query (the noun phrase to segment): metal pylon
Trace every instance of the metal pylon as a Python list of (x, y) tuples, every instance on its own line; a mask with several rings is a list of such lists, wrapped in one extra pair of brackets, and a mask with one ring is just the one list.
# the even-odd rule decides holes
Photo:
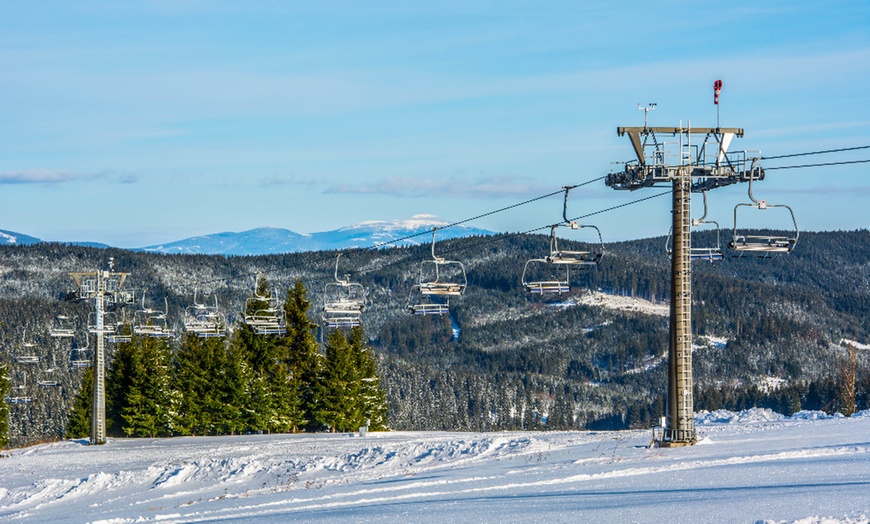
[[(728, 147), (734, 137), (743, 137), (743, 128), (692, 128), (681, 124), (677, 127), (649, 127), (646, 121), (644, 127), (621, 127), (617, 129), (618, 136), (628, 135), (638, 160), (626, 162), (622, 171), (610, 173), (606, 178), (606, 184), (614, 189), (630, 191), (655, 187), (670, 187), (672, 191), (672, 217), (673, 239), (670, 320), (670, 336), (668, 358), (668, 396), (666, 422), (659, 446), (670, 447), (692, 445), (697, 441), (693, 415), (692, 336), (691, 321), (692, 288), (690, 218), (691, 195), (738, 183), (764, 179), (764, 171), (756, 163), (757, 158), (749, 157), (745, 151), (729, 153)], [(662, 140), (665, 136), (680, 137), (676, 143)], [(691, 136), (704, 136), (696, 145), (692, 143)]]
[(109, 259), (109, 270), (104, 270), (92, 272), (70, 273), (77, 286), (77, 296), (79, 300), (93, 300), (95, 311), (95, 326), (90, 332), (96, 336), (96, 345), (93, 357), (93, 367), (94, 379), (92, 403), (92, 413), (90, 439), (90, 444), (104, 444), (106, 440), (105, 356), (105, 341), (104, 316), (106, 305), (128, 305), (133, 303), (133, 296), (120, 290), (129, 273), (113, 273), (113, 258)]
[(693, 416), (692, 341), (691, 316), (692, 289), (690, 220), (691, 184), (690, 171), (686, 169), (680, 171), (673, 181), (673, 199), (672, 214), (674, 237), (674, 244), (671, 260), (672, 264), (670, 318), (670, 338), (668, 358), (668, 370), (669, 378), (668, 387), (667, 424), (662, 437), (662, 446), (690, 445), (697, 440)]

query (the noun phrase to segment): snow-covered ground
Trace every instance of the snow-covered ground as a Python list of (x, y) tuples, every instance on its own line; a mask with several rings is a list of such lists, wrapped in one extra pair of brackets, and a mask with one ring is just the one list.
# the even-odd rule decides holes
[(870, 415), (833, 419), (818, 413), (802, 413), (788, 419), (769, 411), (755, 410), (738, 414), (726, 412), (702, 413), (697, 418), (703, 441), (694, 447), (667, 449), (648, 448), (651, 431), (466, 433), (404, 432), (370, 434), (364, 437), (326, 434), (118, 440), (99, 446), (62, 442), (9, 451), (0, 460), (0, 520), (15, 522), (209, 522), (510, 522), (867, 522), (870, 515)]
[(668, 316), (670, 309), (669, 303), (658, 303), (639, 298), (626, 296), (609, 294), (598, 291), (590, 291), (584, 294), (580, 300), (580, 304), (599, 306), (610, 309), (633, 312), (637, 312), (649, 315)]

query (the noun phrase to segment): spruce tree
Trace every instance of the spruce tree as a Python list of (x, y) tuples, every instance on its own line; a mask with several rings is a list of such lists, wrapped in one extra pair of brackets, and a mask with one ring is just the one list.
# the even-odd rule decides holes
[(169, 370), (170, 358), (170, 351), (167, 339), (146, 337), (134, 337), (132, 342), (134, 349), (128, 370), (129, 374), (129, 389), (123, 394), (125, 406), (120, 410), (120, 416), (123, 421), (123, 431), (126, 436), (147, 437), (169, 436), (175, 432), (177, 398), (171, 387)]
[(65, 438), (89, 438), (92, 413), (94, 375), (93, 368), (88, 368), (84, 373), (79, 391), (74, 400), (69, 413), (68, 420), (65, 430)]
[[(7, 403), (4, 400), (0, 405), (0, 447), (4, 447), (8, 445), (8, 436), (9, 424), (8, 420), (9, 412), (9, 408)], [(8, 395), (11, 387), (11, 382), (8, 377), (8, 366), (4, 364), (0, 364), (0, 390), (4, 395)]]
[(173, 359), (173, 381), (178, 391), (178, 433), (184, 435), (211, 435), (223, 433), (228, 409), (225, 397), (226, 377), (227, 367), (230, 363), (225, 341), (221, 338), (200, 338), (193, 334), (188, 334)]
[(329, 332), (326, 343), (326, 357), (322, 373), (322, 380), (317, 384), (316, 391), (317, 404), (316, 413), (317, 420), (329, 426), (334, 431), (352, 431), (364, 424), (361, 384), (357, 360), (342, 330), (335, 329)]
[(387, 413), (388, 407), (385, 393), (380, 386), (380, 377), (378, 373), (376, 359), (366, 341), (362, 327), (354, 327), (348, 338), (351, 353), (354, 357), (359, 372), (361, 403), (360, 409), (363, 417), (372, 431), (383, 431), (388, 429)]
[(286, 358), (289, 379), (297, 399), (295, 404), (291, 404), (293, 422), (295, 427), (308, 427), (315, 430), (318, 424), (315, 415), (315, 394), (319, 380), (321, 360), (315, 335), (316, 324), (309, 319), (308, 314), (311, 304), (307, 297), (307, 290), (300, 279), (297, 279), (293, 287), (289, 289), (284, 305), (287, 336), (282, 340), (286, 347)]

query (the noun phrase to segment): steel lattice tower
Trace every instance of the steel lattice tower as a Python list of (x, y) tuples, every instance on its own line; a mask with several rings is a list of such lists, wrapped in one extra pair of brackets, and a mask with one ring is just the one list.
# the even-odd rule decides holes
[(104, 325), (104, 314), (107, 307), (130, 304), (134, 301), (132, 294), (122, 292), (121, 288), (129, 273), (113, 273), (113, 259), (109, 258), (109, 270), (90, 272), (79, 272), (70, 274), (76, 283), (78, 300), (93, 300), (95, 311), (95, 324), (89, 327), (89, 331), (95, 334), (96, 342), (93, 358), (94, 379), (90, 441), (91, 444), (104, 444), (106, 440), (105, 375), (105, 333), (114, 330), (107, 330)]

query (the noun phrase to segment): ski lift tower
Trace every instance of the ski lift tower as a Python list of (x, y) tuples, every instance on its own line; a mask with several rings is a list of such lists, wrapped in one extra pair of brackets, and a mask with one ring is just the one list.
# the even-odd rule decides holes
[(113, 258), (109, 257), (108, 270), (89, 272), (78, 272), (70, 273), (77, 286), (77, 300), (93, 300), (95, 311), (95, 326), (88, 331), (95, 334), (96, 344), (93, 356), (94, 381), (90, 440), (90, 444), (104, 444), (106, 440), (105, 387), (105, 333), (113, 330), (104, 328), (104, 314), (106, 309), (118, 306), (128, 305), (134, 303), (133, 294), (120, 291), (129, 273), (119, 273), (113, 271)]
[[(623, 163), (623, 171), (608, 174), (605, 185), (618, 190), (634, 190), (651, 187), (672, 186), (672, 212), (673, 250), (671, 260), (670, 336), (668, 359), (668, 391), (666, 423), (659, 445), (669, 447), (693, 445), (697, 440), (693, 416), (692, 342), (691, 313), (692, 289), (690, 219), (691, 193), (698, 193), (740, 182), (764, 179), (764, 170), (757, 164), (759, 153), (752, 156), (745, 151), (729, 153), (728, 148), (734, 137), (743, 137), (743, 128), (719, 128), (693, 128), (689, 125), (674, 127), (648, 127), (647, 122), (648, 112), (656, 107), (653, 103), (647, 107), (637, 106), (645, 112), (644, 127), (621, 127), (617, 129), (618, 136), (628, 136), (638, 159)], [(717, 107), (721, 81), (715, 81), (715, 100)], [(670, 138), (670, 143), (662, 138)]]

